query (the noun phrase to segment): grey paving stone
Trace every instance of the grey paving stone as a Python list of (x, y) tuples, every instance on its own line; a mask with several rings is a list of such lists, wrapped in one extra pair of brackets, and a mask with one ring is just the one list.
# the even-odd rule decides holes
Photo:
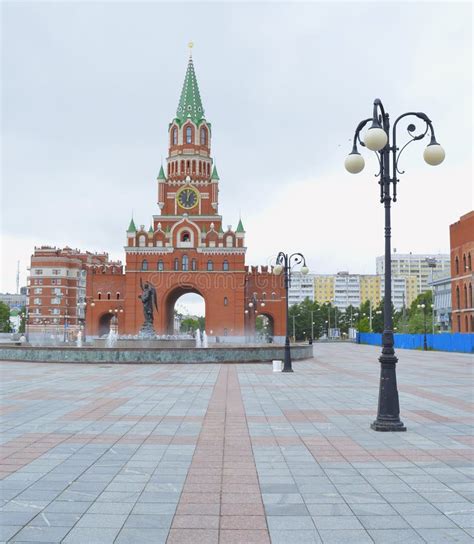
[(358, 516), (358, 519), (365, 529), (392, 529), (411, 528), (408, 524), (405, 519), (400, 516), (394, 515), (392, 516)]
[(119, 531), (119, 528), (97, 528), (74, 527), (67, 535), (62, 542), (65, 544), (113, 544)]
[(264, 503), (269, 505), (272, 504), (303, 504), (305, 499), (299, 494), (283, 494), (272, 493), (268, 494), (262, 494), (262, 499)]
[(288, 544), (292, 542), (300, 544), (319, 544), (322, 542), (317, 531), (315, 530), (273, 530), (270, 532), (272, 544)]
[(318, 530), (355, 530), (353, 529), (359, 530), (363, 529), (363, 527), (356, 516), (342, 515), (344, 516), (312, 516), (314, 524)]
[(435, 515), (404, 515), (405, 520), (415, 529), (421, 529), (444, 528), (455, 528), (456, 526), (448, 517), (441, 514)]
[(461, 529), (438, 528), (436, 529), (419, 529), (418, 532), (425, 542), (432, 544), (448, 544), (452, 543), (467, 544), (472, 544), (473, 540), (473, 537), (465, 532)]
[(43, 542), (41, 543), (50, 542), (61, 542), (65, 535), (70, 531), (70, 527), (52, 527), (26, 526), (18, 533), (14, 537), (12, 541), (15, 542)]
[(0, 541), (3, 542), (8, 540), (21, 530), (23, 526), (4, 525), (0, 525)]
[(55, 512), (60, 513), (74, 513), (81, 514), (88, 510), (92, 503), (91, 502), (61, 501), (54, 501), (48, 504), (44, 510), (45, 513)]
[(324, 544), (374, 544), (368, 533), (364, 530), (318, 530), (320, 536)]
[(369, 530), (368, 532), (370, 536), (375, 544), (422, 544), (425, 542), (414, 529), (380, 529), (378, 530)]
[(275, 531), (286, 530), (312, 530), (316, 529), (310, 516), (267, 516), (267, 521), (270, 531), (277, 530)]
[(92, 528), (96, 527), (105, 528), (121, 528), (127, 518), (127, 514), (101, 514), (85, 513), (80, 519), (76, 525), (77, 528)]
[(168, 529), (171, 525), (173, 518), (173, 514), (131, 514), (127, 519), (125, 523), (124, 528), (159, 528)]
[(304, 504), (265, 504), (265, 511), (267, 516), (310, 516), (307, 506)]
[(353, 516), (354, 514), (350, 507), (345, 504), (308, 504), (307, 507), (309, 512), (311, 516), (337, 516), (348, 515)]

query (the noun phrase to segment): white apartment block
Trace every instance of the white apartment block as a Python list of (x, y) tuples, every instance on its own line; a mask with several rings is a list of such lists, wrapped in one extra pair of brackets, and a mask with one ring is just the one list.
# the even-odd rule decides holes
[[(395, 252), (391, 254), (392, 266), (392, 275), (395, 277), (405, 277), (412, 276), (416, 277), (416, 293), (420, 294), (431, 289), (430, 284), (434, 274), (445, 273), (450, 273), (450, 254), (400, 254)], [(376, 258), (376, 273), (383, 276), (385, 269), (384, 255)]]
[[(410, 280), (415, 281), (417, 280), (413, 277), (404, 277), (396, 276), (392, 278), (391, 284), (392, 298), (392, 302), (395, 310), (400, 311), (403, 307), (408, 308), (410, 304), (409, 303), (409, 294), (410, 290), (409, 285)], [(384, 278), (382, 275), (380, 284), (381, 294), (381, 298), (385, 297), (384, 296), (384, 292), (385, 284)]]
[(291, 284), (289, 288), (288, 299), (289, 306), (303, 302), (307, 298), (314, 302), (314, 274), (310, 274), (304, 275), (299, 272), (293, 272), (291, 276)]
[(339, 272), (335, 275), (334, 286), (334, 304), (338, 309), (343, 310), (349, 306), (358, 307), (361, 305), (360, 275), (350, 274), (347, 272)]

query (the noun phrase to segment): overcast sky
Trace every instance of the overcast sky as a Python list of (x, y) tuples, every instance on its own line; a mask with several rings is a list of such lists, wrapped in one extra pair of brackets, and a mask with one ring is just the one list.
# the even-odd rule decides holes
[(225, 224), (236, 226), (240, 211), (247, 234), (247, 264), (265, 264), (280, 250), (304, 252), (312, 272), (329, 274), (343, 269), (356, 273), (375, 273), (375, 257), (383, 253), (383, 209), (379, 201), (375, 157), (366, 154), (366, 169), (356, 177), (344, 172), (343, 163), (357, 122), (370, 115), (374, 97), (381, 97), (392, 119), (409, 110), (425, 111), (435, 124), (438, 139), (446, 150), (446, 163), (434, 169), (423, 162), (424, 141), (410, 144), (401, 160), (402, 177), (393, 214), (393, 246), (400, 252), (449, 252), (449, 225), (472, 208), (472, 8), (470, 3), (388, 2), (251, 3), (25, 2), (2, 2), (2, 262), (0, 291), (15, 291), (16, 260), (21, 262), (21, 285), (26, 283), (26, 267), (35, 245), (46, 244), (109, 252), (112, 257), (124, 259), (125, 231), (133, 211), (135, 223), (149, 225), (152, 214), (158, 214), (156, 177), (167, 152), (167, 126), (175, 114), (187, 64), (187, 42), (194, 40), (193, 57), (206, 116), (213, 126), (213, 154), (220, 176), (220, 210)]

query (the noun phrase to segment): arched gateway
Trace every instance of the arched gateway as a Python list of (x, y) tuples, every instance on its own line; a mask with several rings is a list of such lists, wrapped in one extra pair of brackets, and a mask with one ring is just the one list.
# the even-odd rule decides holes
[[(208, 335), (238, 337), (246, 336), (255, 329), (255, 314), (250, 315), (246, 308), (251, 300), (265, 300), (266, 311), (272, 318), (274, 336), (284, 336), (285, 302), (281, 276), (274, 276), (268, 267), (246, 267), (245, 262), (245, 232), (241, 219), (235, 230), (230, 226), (224, 226), (219, 211), (219, 177), (211, 155), (212, 126), (205, 117), (193, 64), (190, 56), (176, 117), (169, 124), (168, 135), (169, 150), (165, 169), (161, 166), (157, 180), (157, 197), (158, 209), (150, 225), (136, 225), (132, 218), (126, 234), (126, 271), (122, 276), (124, 285), (118, 290), (125, 293), (123, 311), (119, 327), (119, 333), (137, 334), (143, 322), (143, 315), (139, 296), (141, 292), (140, 283), (148, 281), (155, 287), (158, 298), (158, 309), (154, 317), (154, 329), (159, 335), (171, 330), (171, 309), (178, 297), (187, 292), (199, 293), (206, 302), (206, 330)], [(88, 333), (94, 334), (98, 324), (97, 316), (89, 315), (92, 326)], [(87, 294), (96, 301), (93, 283)], [(107, 278), (101, 277), (100, 289), (104, 290)]]

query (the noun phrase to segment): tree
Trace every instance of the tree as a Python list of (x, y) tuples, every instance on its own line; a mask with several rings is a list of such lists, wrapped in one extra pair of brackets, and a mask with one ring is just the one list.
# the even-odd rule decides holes
[(21, 309), (20, 316), (21, 317), (19, 329), (18, 333), (25, 333), (26, 327), (26, 307), (22, 307)]
[(180, 326), (180, 332), (186, 333), (190, 333), (195, 331), (198, 329), (202, 331), (205, 330), (205, 318), (202, 316), (187, 316), (182, 318)]
[(11, 332), (10, 313), (10, 309), (8, 305), (3, 302), (0, 302), (0, 332)]

